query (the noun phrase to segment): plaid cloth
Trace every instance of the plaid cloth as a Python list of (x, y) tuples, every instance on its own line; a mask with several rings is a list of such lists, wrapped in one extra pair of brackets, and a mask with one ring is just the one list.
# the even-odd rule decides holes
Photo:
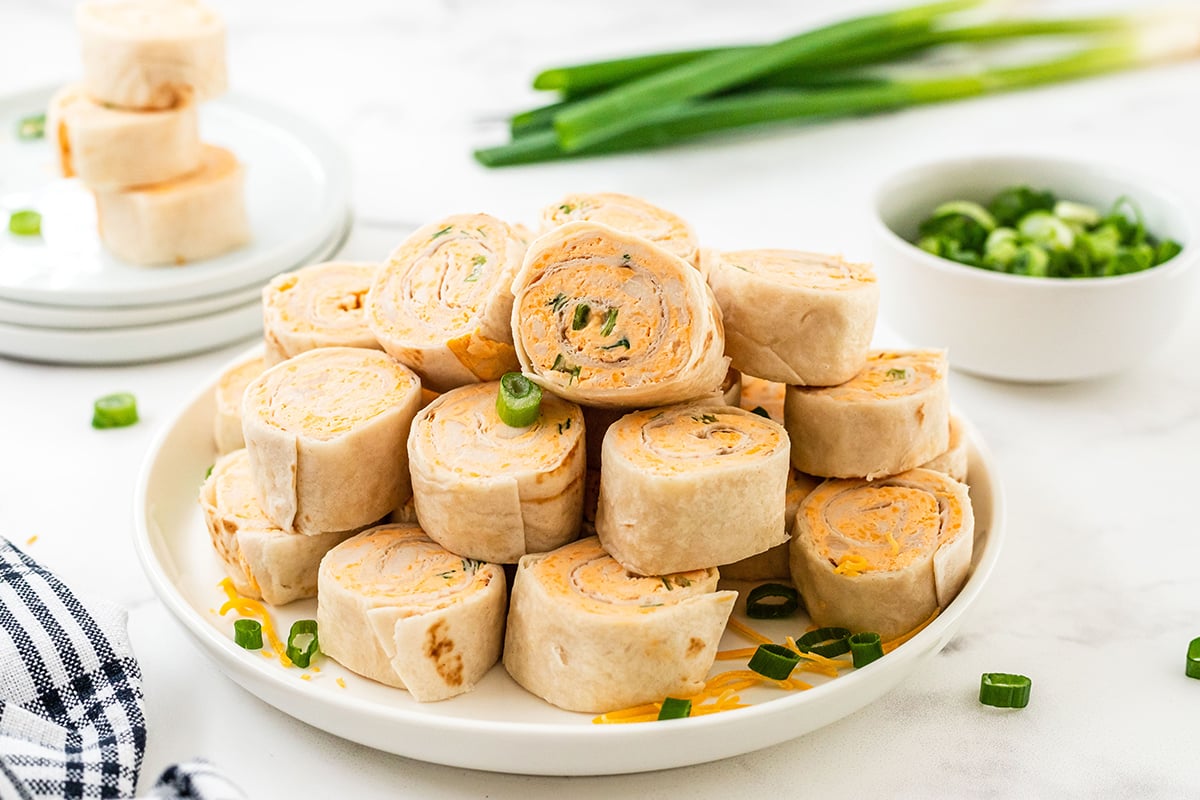
[[(0, 536), (0, 800), (46, 800), (64, 798), (133, 798), (146, 743), (141, 673), (126, 634), (126, 613), (114, 607), (83, 604), (60, 580)], [(146, 797), (159, 799), (244, 800), (243, 793), (203, 762), (189, 762), (169, 768)]]

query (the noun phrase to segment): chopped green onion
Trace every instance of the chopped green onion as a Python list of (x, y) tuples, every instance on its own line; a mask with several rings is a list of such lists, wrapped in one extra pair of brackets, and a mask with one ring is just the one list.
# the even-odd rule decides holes
[(1056, 197), (1052, 192), (1034, 190), (1027, 186), (1014, 186), (1002, 191), (995, 196), (988, 205), (988, 210), (1001, 226), (1014, 227), (1025, 215), (1038, 210), (1051, 211), (1056, 203)]
[(627, 337), (624, 337), (610, 345), (605, 345), (600, 348), (607, 351), (622, 347), (626, 349), (630, 349), (630, 343)]
[(431, 236), (431, 240), (436, 239), (451, 232), (453, 228), (453, 225), (448, 225), (437, 231)]
[(880, 634), (872, 632), (863, 632), (851, 635), (848, 640), (852, 657), (853, 665), (856, 669), (862, 667), (884, 656)]
[(43, 138), (45, 134), (46, 115), (44, 113), (25, 117), (19, 120), (17, 127), (17, 138), (23, 140), (35, 140)]
[(1098, 225), (1101, 219), (1099, 211), (1090, 205), (1066, 200), (1060, 200), (1054, 205), (1053, 212), (1054, 216), (1065, 222), (1077, 224), (1086, 228)]
[(935, 208), (931, 218), (963, 216), (969, 218), (989, 233), (997, 227), (996, 219), (980, 204), (969, 201), (949, 201)]
[(8, 228), (12, 234), (20, 236), (40, 236), (42, 217), (40, 213), (34, 210), (24, 209), (12, 213), (9, 219)]
[(606, 336), (611, 335), (615, 327), (619, 309), (613, 308), (606, 312), (601, 330), (601, 335)]
[(888, 380), (905, 380), (908, 376), (908, 372), (906, 368), (892, 368), (886, 371), (886, 376)]
[(812, 653), (830, 658), (842, 655), (850, 651), (849, 637), (850, 633), (849, 629), (838, 627), (823, 627), (809, 632), (803, 635), (796, 640), (797, 645), (801, 652)]
[(302, 668), (308, 668), (312, 658), (319, 652), (319, 643), (316, 620), (307, 619), (295, 622), (291, 627), (287, 641), (286, 656), (295, 666)]
[(747, 664), (749, 669), (774, 680), (786, 680), (800, 661), (799, 655), (783, 645), (771, 643), (759, 645)]
[(560, 292), (553, 297), (547, 304), (549, 306), (556, 312), (560, 311), (569, 301), (569, 299), (564, 293)]
[(761, 406), (758, 406), (753, 409), (751, 413), (755, 414), (767, 419), (770, 419), (770, 415), (765, 408)]
[(1050, 250), (1068, 251), (1073, 248), (1075, 240), (1075, 233), (1067, 223), (1047, 211), (1035, 211), (1022, 218), (1018, 225), (1017, 229), (1021, 236)]
[(206, 480), (210, 477), (212, 473), (215, 466), (215, 464), (209, 466), (206, 472), (205, 477)]
[(1189, 643), (1185, 673), (1188, 677), (1195, 678), (1200, 678), (1200, 638), (1196, 638)]
[(1160, 242), (1156, 250), (1154, 265), (1156, 266), (1170, 260), (1183, 251), (1182, 245), (1173, 240), (1168, 239)]
[(799, 607), (799, 595), (795, 589), (787, 585), (776, 583), (767, 583), (755, 587), (747, 595), (746, 613), (748, 617), (755, 619), (770, 619), (786, 617), (792, 615)]
[(502, 376), (496, 402), (496, 413), (507, 426), (518, 428), (523, 428), (533, 424), (538, 418), (542, 396), (542, 389), (519, 372), (509, 372)]
[(676, 719), (690, 717), (692, 704), (690, 699), (683, 699), (666, 697), (661, 704), (658, 720)]
[(92, 422), (92, 427), (98, 429), (124, 427), (136, 424), (139, 420), (135, 396), (130, 393), (124, 392), (107, 395), (98, 399), (94, 403), (94, 412)]
[(251, 619), (239, 619), (234, 622), (234, 636), (235, 642), (238, 646), (248, 650), (258, 650), (263, 647), (262, 628), (258, 621)]
[(586, 326), (590, 318), (590, 306), (585, 303), (580, 303), (575, 308), (572, 325), (572, 330), (581, 330)]
[(985, 705), (1001, 708), (1023, 708), (1027, 706), (1030, 698), (1031, 681), (1028, 677), (1020, 675), (1000, 673), (983, 673), (981, 680), (979, 701)]

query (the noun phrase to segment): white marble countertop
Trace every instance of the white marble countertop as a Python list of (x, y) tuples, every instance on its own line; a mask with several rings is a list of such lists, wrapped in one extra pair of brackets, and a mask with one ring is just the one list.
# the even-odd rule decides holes
[[(975, 422), (997, 457), (1008, 500), (1008, 541), (992, 582), (948, 649), (884, 699), (812, 735), (742, 757), (666, 773), (571, 779), (495, 775), (420, 763), (366, 749), (298, 723), (235, 686), (195, 649), (152, 593), (133, 554), (130, 509), (138, 469), (153, 435), (215, 370), (246, 345), (177, 361), (122, 368), (69, 368), (0, 360), (0, 532), (27, 549), (83, 593), (124, 604), (145, 677), (150, 730), (143, 785), (174, 761), (201, 755), (222, 767), (254, 797), (543, 797), (821, 795), (838, 790), (902, 797), (1197, 797), (1196, 722), (1200, 684), (1183, 676), (1184, 648), (1200, 631), (1200, 544), (1192, 498), (1200, 440), (1199, 315), (1139, 368), (1115, 378), (1071, 386), (1011, 386), (954, 374), (953, 399)], [(527, 220), (541, 204), (567, 191), (611, 189), (644, 195), (692, 220), (705, 243), (727, 247), (780, 246), (868, 255), (866, 199), (882, 176), (910, 162), (942, 154), (1027, 150), (1097, 156), (1186, 187), (1200, 174), (1200, 62), (901, 114), (744, 136), (663, 153), (487, 173), (470, 160), (469, 147), (500, 140), (502, 114), (536, 99), (524, 86), (537, 66), (595, 56), (698, 43), (768, 38), (820, 19), (817, 3), (617, 0), (589, 5), (534, 0), (506, 3), (459, 0), (234, 3), (217, 2), (229, 21), (231, 83), (242, 93), (269, 96), (325, 124), (345, 143), (355, 163), (357, 226), (344, 255), (380, 259), (414, 225), (454, 211), (482, 210)], [(0, 0), (0, 94), (71, 78), (79, 70), (67, 1)], [(993, 714), (976, 703), (979, 674), (1012, 670), (1034, 678), (1033, 701), (1022, 712)], [(113, 390), (133, 390), (143, 412), (142, 424), (121, 431), (92, 431), (90, 401)], [(1110, 3), (1058, 2), (1036, 5), (1071, 11), (1111, 7)], [(856, 0), (837, 5), (845, 13), (887, 4)], [(882, 324), (879, 341), (895, 340)]]

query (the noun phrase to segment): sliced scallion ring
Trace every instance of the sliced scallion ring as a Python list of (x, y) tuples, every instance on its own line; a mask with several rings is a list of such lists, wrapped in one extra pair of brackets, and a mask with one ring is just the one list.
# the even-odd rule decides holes
[(11, 233), (18, 236), (40, 236), (42, 217), (40, 213), (33, 210), (25, 209), (13, 212), (9, 219), (8, 228)]
[(668, 697), (663, 700), (658, 717), (659, 720), (686, 718), (690, 716), (692, 704), (690, 699), (683, 699)]
[(1190, 642), (1187, 653), (1186, 674), (1188, 677), (1200, 679), (1200, 638), (1196, 638)]
[(800, 659), (799, 655), (783, 645), (771, 643), (759, 645), (755, 652), (751, 657), (748, 663), (748, 668), (753, 671), (773, 680), (786, 680), (797, 665)]
[(319, 644), (316, 619), (297, 620), (291, 627), (287, 641), (286, 656), (295, 666), (302, 668), (308, 668), (312, 658), (319, 652)]
[(984, 673), (981, 678), (979, 700), (982, 704), (999, 708), (1023, 708), (1027, 706), (1030, 698), (1031, 684), (1031, 679), (1023, 675), (1000, 673)]
[(580, 303), (575, 308), (573, 316), (572, 327), (573, 330), (580, 330), (585, 328), (590, 318), (590, 306), (585, 303)]
[(776, 583), (768, 583), (757, 586), (748, 593), (747, 598), (746, 613), (748, 617), (755, 619), (770, 619), (786, 617), (794, 613), (799, 605), (799, 595), (795, 589), (787, 585)]
[(496, 412), (503, 422), (511, 427), (522, 428), (532, 424), (538, 419), (542, 394), (541, 388), (523, 375), (516, 372), (508, 372), (501, 378), (496, 403)]
[(92, 427), (98, 429), (125, 427), (137, 423), (139, 419), (135, 397), (131, 393), (124, 392), (107, 395), (98, 399), (94, 403), (94, 410), (92, 422)]
[(258, 621), (251, 619), (239, 619), (234, 622), (234, 636), (235, 642), (238, 646), (248, 650), (258, 650), (263, 647), (262, 628)]
[(25, 117), (19, 120), (17, 127), (17, 137), (21, 140), (35, 140), (43, 138), (45, 133), (46, 115), (43, 113)]
[(881, 639), (878, 633), (870, 632), (862, 632), (851, 635), (848, 640), (852, 657), (853, 665), (856, 669), (863, 667), (880, 658), (884, 655)]
[(797, 645), (801, 652), (810, 653), (830, 658), (842, 655), (850, 651), (849, 637), (851, 632), (847, 629), (838, 627), (824, 627), (808, 632), (796, 640)]

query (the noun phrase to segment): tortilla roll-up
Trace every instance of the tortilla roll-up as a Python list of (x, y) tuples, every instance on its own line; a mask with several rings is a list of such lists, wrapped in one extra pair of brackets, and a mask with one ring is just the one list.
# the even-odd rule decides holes
[(628, 570), (643, 575), (655, 575), (735, 562), (786, 541), (785, 509), (788, 473), (788, 436), (782, 426), (745, 410), (703, 401), (631, 413), (610, 427), (603, 444), (600, 497), (594, 526), (605, 549)]
[(600, 223), (614, 229), (646, 239), (695, 267), (700, 263), (697, 237), (691, 226), (679, 216), (636, 197), (618, 193), (576, 193), (564, 197), (557, 203), (544, 208), (541, 215), (541, 230), (545, 233), (570, 222), (582, 221)]
[(789, 561), (790, 539), (793, 533), (796, 516), (801, 503), (822, 481), (793, 469), (789, 473), (786, 496), (785, 519), (788, 540), (765, 551), (733, 563), (719, 566), (722, 579), (748, 581), (791, 580)]
[(264, 335), (267, 364), (272, 365), (303, 352), (321, 347), (340, 346), (382, 349), (365, 321), (365, 297), (378, 270), (374, 263), (327, 262), (308, 266), (294, 272), (279, 274), (263, 290)]
[(838, 257), (788, 250), (752, 250), (721, 253), (705, 251), (705, 274), (722, 311), (726, 336), (726, 350), (735, 368), (749, 375), (793, 385), (834, 386), (852, 379), (865, 365), (878, 311), (879, 288), (870, 265), (850, 263)]
[(572, 221), (542, 236), (531, 245), (515, 282), (512, 326), (517, 355), (526, 374), (549, 391), (584, 405), (631, 408), (665, 405), (704, 396), (721, 388), (728, 369), (720, 311), (700, 273), (674, 255), (641, 238), (596, 223)]
[(884, 641), (906, 634), (954, 599), (967, 577), (972, 555), (974, 520), (967, 488), (941, 472), (916, 469), (874, 482), (855, 480), (828, 480), (816, 489), (800, 505), (790, 551), (792, 577), (816, 626), (842, 626), (854, 632), (877, 632)]
[(243, 431), (256, 488), (265, 513), (279, 527), (308, 534), (358, 528), (381, 519), (411, 496), (406, 441), (421, 398), (419, 380), (409, 369), (380, 351), (358, 348), (330, 347), (309, 351), (270, 368), (246, 387), (242, 408)]
[(219, 454), (225, 454), (243, 448), (245, 444), (243, 434), (241, 416), (242, 399), (246, 387), (267, 368), (263, 356), (254, 356), (231, 367), (222, 374), (218, 380), (215, 392), (216, 413), (214, 423), (214, 439)]
[(463, 385), (499, 379), (505, 373), (519, 369), (512, 344), (511, 317), (513, 297), (510, 287), (523, 259), (527, 244), (509, 224), (485, 214), (453, 215), (416, 231), (394, 251), (378, 273), (367, 298), (367, 323), (385, 351), (418, 373), (427, 387), (440, 392)]
[(742, 375), (740, 391), (740, 407), (752, 411), (760, 408), (767, 413), (770, 419), (782, 423), (784, 419), (784, 411), (786, 392), (786, 385), (781, 383), (769, 381), (747, 375)]
[(699, 691), (714, 661), (718, 644), (738, 593), (716, 590), (719, 575), (715, 567), (652, 577), (633, 576), (605, 552), (596, 538), (585, 538), (549, 553), (523, 557), (516, 569), (502, 663), (513, 679), (527, 690), (561, 709), (597, 713), (660, 700), (665, 696), (686, 697)]
[(956, 416), (952, 414), (950, 418), (949, 443), (947, 450), (935, 458), (923, 464), (922, 468), (943, 472), (959, 482), (966, 483), (968, 475), (968, 464), (969, 458), (967, 438), (962, 421)]
[(115, 2), (88, 0), (76, 8), (76, 23), (81, 40), (85, 90), (98, 102), (131, 110), (171, 109), (188, 98), (200, 101), (220, 95), (226, 88), (225, 27), (219, 16), (194, 0), (159, 2), (152, 0), (119, 0)]
[(306, 535), (281, 529), (269, 520), (263, 512), (255, 494), (246, 450), (237, 450), (218, 459), (201, 488), (200, 503), (213, 545), (235, 587), (240, 594), (278, 605), (316, 596), (318, 568), (322, 558), (328, 550), (353, 535), (355, 531), (335, 532)]
[(429, 537), (448, 549), (465, 557), (498, 563), (515, 563), (525, 554), (549, 551), (578, 538), (581, 521), (586, 460), (583, 416), (580, 407), (549, 394), (543, 395), (537, 421), (525, 428), (510, 427), (495, 412), (500, 382), (490, 382), (450, 389), (417, 414), (407, 444), (417, 518)]
[(56, 154), (59, 171), (65, 177), (78, 177), (89, 189), (109, 191), (169, 181), (200, 169), (202, 156), (196, 107), (190, 99), (183, 100), (173, 108), (160, 111), (128, 111), (103, 105), (88, 97), (79, 86), (72, 85), (63, 88), (52, 97), (47, 113), (46, 133)]
[(916, 350), (908, 351), (872, 351), (866, 367), (850, 381), (839, 386), (822, 388), (788, 386), (785, 404), (785, 424), (792, 442), (792, 464), (802, 472), (824, 477), (872, 479), (916, 468), (946, 451), (949, 444), (949, 402), (946, 354), (939, 350)]
[(471, 690), (499, 659), (506, 607), (506, 580), (502, 567), (460, 557), (438, 546), (416, 525), (390, 524), (369, 529), (329, 551), (320, 566), (317, 616), (321, 650), (349, 670), (389, 686), (407, 689), (417, 702), (440, 701)]
[(104, 246), (123, 262), (141, 265), (181, 264), (221, 255), (246, 243), (250, 236), (244, 201), (244, 175), (242, 167), (230, 151), (206, 144), (202, 149), (201, 165), (197, 171), (171, 181), (119, 191), (95, 192), (100, 238)]

